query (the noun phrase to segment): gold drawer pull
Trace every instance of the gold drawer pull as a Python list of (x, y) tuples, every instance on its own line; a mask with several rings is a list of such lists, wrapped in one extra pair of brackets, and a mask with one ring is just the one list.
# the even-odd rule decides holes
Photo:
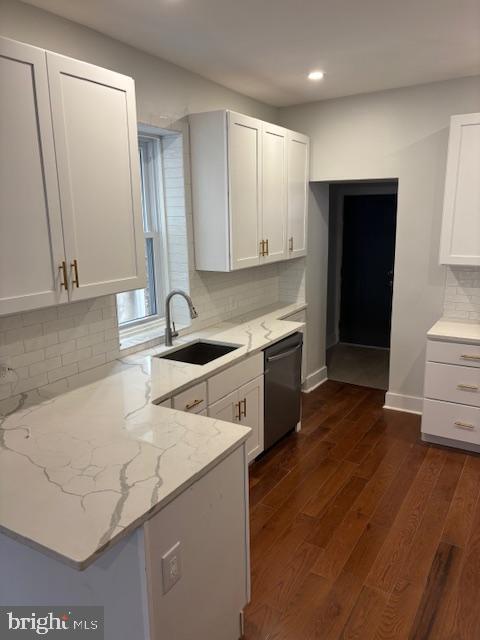
[(203, 399), (196, 399), (191, 402), (186, 404), (185, 406), (185, 410), (189, 410), (197, 406), (203, 402)]
[(238, 413), (235, 414), (235, 418), (240, 421), (242, 416), (241, 409), (241, 403), (239, 402), (237, 403), (235, 403), (235, 408), (237, 412), (238, 409)]
[(266, 249), (265, 249), (267, 257), (269, 254), (269, 242), (268, 237), (265, 242)]
[(293, 251), (294, 247), (293, 245), (294, 241), (294, 239), (295, 238), (291, 237), (289, 239), (289, 251)]
[(68, 291), (68, 289), (67, 269), (65, 259), (58, 268), (61, 274), (62, 278), (60, 282), (60, 288), (64, 287), (63, 288), (67, 291)]
[(247, 406), (247, 402), (245, 397), (241, 402), (240, 400), (240, 405), (244, 404), (243, 405), (243, 417), (246, 417)]
[(478, 391), (479, 388), (478, 385), (464, 384), (458, 384), (457, 387), (458, 390), (469, 391)]
[(454, 426), (460, 429), (469, 430), (475, 430), (475, 425), (467, 423), (460, 421), (455, 421), (454, 424)]
[(78, 264), (77, 259), (74, 259), (72, 263), (71, 262), (71, 267), (74, 271), (74, 278), (72, 281), (72, 286), (75, 285), (78, 289), (79, 287), (79, 281), (78, 268)]
[(480, 355), (475, 355), (463, 354), (459, 357), (462, 359), (476, 361), (480, 361)]
[(265, 241), (263, 240), (261, 240), (259, 244), (260, 244), (260, 248), (259, 255), (263, 257), (264, 255), (265, 257)]

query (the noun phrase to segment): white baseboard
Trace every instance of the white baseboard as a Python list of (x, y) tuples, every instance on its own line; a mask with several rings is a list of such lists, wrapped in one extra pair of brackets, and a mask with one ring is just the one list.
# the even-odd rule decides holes
[(411, 396), (390, 392), (386, 392), (384, 408), (387, 409), (422, 415), (423, 410), (423, 397)]
[(324, 366), (319, 369), (311, 374), (307, 375), (305, 382), (303, 383), (302, 390), (307, 393), (309, 393), (325, 382), (327, 379), (327, 368), (328, 367)]

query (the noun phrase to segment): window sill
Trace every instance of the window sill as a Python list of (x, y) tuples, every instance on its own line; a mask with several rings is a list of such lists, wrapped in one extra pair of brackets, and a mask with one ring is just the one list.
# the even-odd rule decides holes
[(153, 320), (134, 327), (122, 328), (119, 329), (120, 346), (120, 350), (123, 350), (138, 346), (149, 342), (153, 340), (161, 340), (163, 343), (165, 327), (165, 321), (162, 317), (162, 319)]

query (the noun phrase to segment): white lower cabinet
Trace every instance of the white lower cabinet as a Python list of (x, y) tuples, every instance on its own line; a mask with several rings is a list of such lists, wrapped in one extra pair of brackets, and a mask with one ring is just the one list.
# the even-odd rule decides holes
[(239, 413), (238, 398), (238, 391), (234, 391), (218, 401), (209, 406), (208, 411), (209, 417), (230, 422), (238, 422)]
[[(248, 504), (244, 445), (242, 445), (148, 521), (144, 524), (147, 586), (148, 590), (148, 609), (150, 624), (150, 640), (190, 640), (194, 638), (213, 640), (237, 640), (241, 636), (240, 613), (249, 599), (248, 512)], [(176, 546), (177, 563), (181, 577), (169, 590), (164, 587), (161, 558)]]
[(429, 340), (427, 347), (427, 358), (425, 380), (425, 396), (422, 420), (422, 438), (428, 441), (480, 451), (480, 347), (476, 345)]
[(250, 357), (212, 376), (205, 382), (201, 382), (162, 402), (159, 406), (172, 408), (250, 427), (252, 431), (247, 441), (247, 450), (248, 462), (253, 461), (264, 449), (264, 374), (263, 351)]
[(192, 413), (200, 413), (207, 407), (207, 386), (205, 382), (203, 382), (193, 386), (177, 395), (173, 397), (173, 408), (175, 409)]
[(249, 462), (255, 459), (264, 449), (264, 375), (248, 383), (238, 390), (241, 417), (240, 420), (241, 424), (251, 427), (252, 431), (247, 441), (247, 454)]
[(250, 427), (252, 431), (247, 441), (247, 454), (249, 463), (263, 451), (264, 443), (263, 425), (264, 421), (263, 416), (263, 406), (264, 384), (263, 374), (257, 378), (251, 381), (209, 406), (208, 411), (209, 417), (230, 422), (237, 422), (242, 425)]

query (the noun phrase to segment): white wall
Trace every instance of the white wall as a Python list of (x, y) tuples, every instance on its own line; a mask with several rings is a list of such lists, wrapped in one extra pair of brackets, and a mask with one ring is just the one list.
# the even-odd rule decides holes
[(137, 103), (137, 114), (140, 121), (162, 127), (190, 113), (228, 107), (256, 117), (271, 120), (276, 119), (276, 109), (237, 93), (161, 59), (147, 54), (93, 30), (16, 0), (0, 0), (0, 35), (9, 37), (114, 70), (133, 77), (136, 83)]
[[(438, 265), (438, 252), (446, 160), (449, 119), (452, 114), (480, 111), (480, 77), (472, 77), (402, 89), (355, 96), (281, 109), (279, 120), (286, 126), (303, 132), (311, 137), (311, 181), (318, 181), (398, 178), (398, 210), (390, 376), (390, 392), (401, 397), (391, 396), (386, 400), (418, 410), (421, 406), (418, 400), (423, 391), (425, 332), (442, 314), (446, 270)], [(311, 340), (312, 329), (309, 325), (309, 350), (316, 347), (321, 353), (325, 347), (320, 340), (315, 346)], [(325, 248), (323, 243), (316, 250), (322, 252)], [(319, 317), (311, 322), (324, 322)], [(326, 279), (326, 272), (318, 276)]]
[(307, 332), (307, 377), (305, 387), (309, 391), (326, 378), (325, 355), (327, 282), (328, 255), (329, 184), (311, 183), (309, 193), (309, 208), (306, 269)]

